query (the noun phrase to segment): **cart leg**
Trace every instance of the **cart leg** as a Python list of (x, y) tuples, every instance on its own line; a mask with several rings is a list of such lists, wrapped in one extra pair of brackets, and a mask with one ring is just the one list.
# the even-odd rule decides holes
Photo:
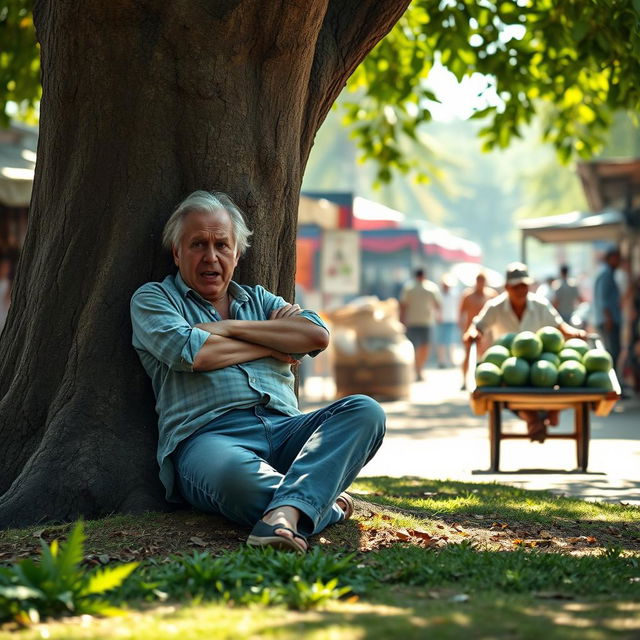
[(574, 428), (576, 435), (576, 444), (577, 466), (580, 470), (582, 467), (582, 459), (583, 461), (582, 452), (583, 430), (583, 423), (582, 414), (584, 409), (582, 403), (577, 403), (574, 408)]
[(500, 456), (501, 424), (501, 402), (494, 401), (491, 405), (490, 418), (490, 471), (495, 472), (499, 472)]
[(587, 472), (590, 440), (590, 410), (589, 403), (584, 402), (581, 406), (582, 410), (581, 422), (582, 424), (581, 435), (581, 439), (578, 444), (579, 448), (578, 459), (578, 465), (582, 472)]

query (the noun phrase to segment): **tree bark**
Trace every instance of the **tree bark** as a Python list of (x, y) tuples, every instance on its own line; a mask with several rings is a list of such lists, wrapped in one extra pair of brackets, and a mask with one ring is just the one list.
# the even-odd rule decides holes
[(293, 289), (297, 205), (303, 170), (317, 129), (351, 72), (405, 10), (409, 0), (322, 0), (299, 3), (250, 0), (137, 0), (105, 0), (79, 5), (71, 0), (38, 0), (33, 13), (41, 47), (43, 91), (38, 159), (27, 236), (19, 265), (11, 310), (0, 344), (0, 436), (4, 444), (0, 466), (0, 526), (166, 508), (155, 461), (156, 419), (151, 388), (132, 348), (128, 308), (131, 293), (143, 282), (162, 279), (173, 266), (159, 245), (163, 224), (177, 203), (194, 189), (217, 189), (230, 193), (247, 215), (253, 233), (252, 246), (235, 274), (240, 282), (262, 284), (290, 299)]

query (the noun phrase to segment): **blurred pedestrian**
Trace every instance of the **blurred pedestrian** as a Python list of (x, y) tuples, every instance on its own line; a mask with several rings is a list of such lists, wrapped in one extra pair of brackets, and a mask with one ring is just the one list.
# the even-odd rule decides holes
[(537, 295), (542, 297), (550, 301), (552, 297), (552, 293), (554, 282), (554, 276), (548, 276), (537, 288), (535, 292)]
[[(492, 288), (487, 286), (487, 281), (485, 273), (481, 271), (477, 274), (474, 288), (465, 290), (462, 296), (459, 308), (459, 327), (463, 335), (466, 332), (474, 318), (484, 306), (487, 301), (497, 296), (497, 291)], [(468, 370), (470, 343), (464, 345), (465, 353), (462, 368), (463, 379), (461, 389), (466, 389), (466, 379)], [(483, 336), (477, 343), (477, 351), (479, 357), (489, 344), (489, 336)]]
[(621, 295), (615, 273), (621, 262), (620, 250), (616, 247), (610, 247), (606, 252), (604, 258), (604, 267), (597, 276), (594, 285), (594, 312), (596, 328), (603, 340), (605, 347), (612, 357), (615, 367), (617, 367), (621, 349), (621, 338), (622, 318)]
[(571, 323), (571, 318), (578, 304), (584, 300), (581, 295), (577, 285), (573, 280), (569, 278), (569, 267), (566, 263), (560, 266), (560, 276), (558, 280), (553, 283), (551, 302), (558, 311), (565, 322)]
[(442, 278), (440, 283), (441, 309), (438, 320), (436, 331), (436, 344), (438, 364), (439, 368), (445, 368), (454, 365), (454, 347), (458, 341), (458, 337), (456, 327), (458, 318), (459, 296), (455, 288), (456, 283), (450, 274), (445, 274)]
[(429, 357), (431, 343), (433, 339), (433, 330), (436, 323), (436, 314), (441, 310), (441, 298), (438, 286), (426, 278), (424, 269), (418, 268), (414, 273), (414, 279), (404, 285), (400, 295), (400, 320), (405, 325), (408, 338), (414, 346), (416, 379), (423, 380), (423, 369)]

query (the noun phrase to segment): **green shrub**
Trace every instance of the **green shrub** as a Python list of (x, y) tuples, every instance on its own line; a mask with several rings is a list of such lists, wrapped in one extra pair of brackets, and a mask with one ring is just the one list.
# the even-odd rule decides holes
[(116, 611), (109, 602), (98, 597), (121, 585), (136, 567), (138, 563), (132, 563), (90, 571), (81, 566), (84, 554), (84, 528), (82, 522), (78, 522), (65, 543), (59, 545), (56, 539), (49, 545), (42, 540), (39, 563), (27, 558), (10, 567), (0, 567), (0, 621), (13, 620), (21, 623), (38, 622), (41, 618), (83, 614), (107, 614)]

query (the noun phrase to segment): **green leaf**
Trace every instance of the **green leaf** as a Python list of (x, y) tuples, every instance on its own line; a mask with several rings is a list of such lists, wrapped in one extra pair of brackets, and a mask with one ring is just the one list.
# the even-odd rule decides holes
[(58, 559), (58, 567), (59, 571), (62, 576), (71, 577), (78, 572), (79, 565), (82, 562), (85, 537), (84, 528), (82, 521), (78, 521), (66, 541), (61, 547)]
[(75, 598), (73, 592), (69, 590), (57, 593), (56, 599), (60, 602), (70, 611), (75, 611), (76, 607)]
[(23, 585), (35, 588), (37, 589), (45, 580), (47, 576), (45, 571), (41, 565), (35, 565), (31, 559), (25, 559), (13, 568), (13, 572), (17, 580)]
[(582, 21), (578, 21), (573, 26), (571, 31), (573, 38), (577, 41), (582, 40), (588, 32), (589, 26), (586, 22)]
[(22, 585), (13, 585), (15, 586), (0, 587), (0, 597), (13, 600), (22, 600), (43, 599), (46, 597), (44, 593), (38, 589)]
[(93, 594), (98, 594), (120, 586), (126, 579), (137, 567), (140, 563), (134, 562), (126, 564), (99, 570), (90, 577), (86, 585), (82, 590), (80, 595), (85, 596)]

